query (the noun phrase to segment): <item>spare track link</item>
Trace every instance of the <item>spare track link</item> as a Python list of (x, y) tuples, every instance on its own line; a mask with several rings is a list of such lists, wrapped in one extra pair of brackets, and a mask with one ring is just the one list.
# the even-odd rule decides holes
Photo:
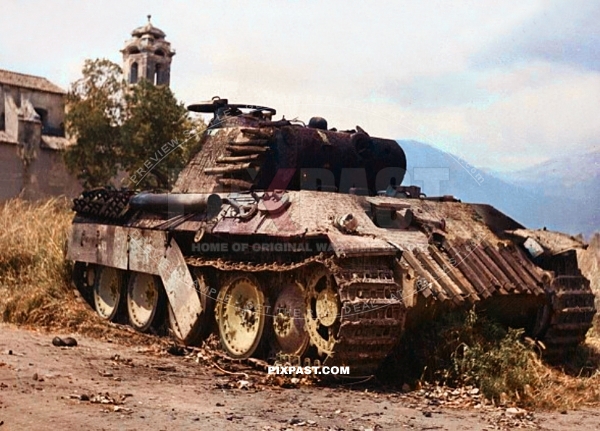
[(86, 216), (111, 220), (118, 220), (123, 218), (127, 211), (129, 200), (135, 193), (127, 190), (115, 190), (104, 188), (99, 188), (82, 192), (80, 196), (74, 199), (72, 209), (77, 213)]
[(583, 342), (590, 327), (596, 311), (594, 304), (594, 295), (586, 278), (578, 275), (560, 275), (553, 280), (549, 294), (549, 325), (542, 339), (546, 347), (544, 357), (551, 362), (563, 360), (564, 356), (574, 351), (577, 346)]
[(327, 365), (349, 366), (353, 376), (373, 374), (386, 357), (398, 343), (403, 329), (406, 312), (398, 286), (394, 279), (393, 269), (386, 265), (362, 262), (357, 264), (338, 260), (331, 268), (333, 274), (338, 286), (338, 292), (342, 307), (338, 337), (332, 354), (323, 362)]

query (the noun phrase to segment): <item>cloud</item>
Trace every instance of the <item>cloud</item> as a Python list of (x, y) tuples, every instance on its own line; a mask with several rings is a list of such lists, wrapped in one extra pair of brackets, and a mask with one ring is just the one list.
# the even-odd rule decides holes
[(481, 67), (500, 67), (530, 60), (540, 60), (568, 64), (573, 66), (596, 71), (600, 71), (600, 5), (598, 1), (581, 0), (555, 0), (543, 2), (545, 7), (526, 21), (516, 27), (508, 34), (475, 55), (472, 59), (473, 65)]
[(591, 71), (582, 71), (568, 67), (557, 68), (547, 62), (539, 62), (501, 72), (496, 71), (481, 78), (478, 83), (490, 95), (487, 102), (415, 109), (402, 113), (403, 109), (398, 106), (399, 116), (405, 117), (405, 138), (434, 142), (443, 149), (452, 151), (477, 166), (492, 167), (498, 170), (517, 169), (568, 153), (589, 150), (597, 147), (600, 134), (600, 124), (597, 120), (600, 109), (600, 75)]

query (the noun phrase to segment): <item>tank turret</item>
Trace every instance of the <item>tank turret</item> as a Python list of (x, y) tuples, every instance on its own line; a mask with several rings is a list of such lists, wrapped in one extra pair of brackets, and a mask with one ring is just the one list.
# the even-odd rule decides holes
[(180, 176), (173, 191), (196, 193), (222, 191), (238, 191), (259, 189), (316, 190), (373, 195), (389, 186), (400, 186), (407, 168), (405, 154), (396, 141), (371, 136), (358, 126), (354, 130), (340, 131), (333, 129), (327, 130), (327, 121), (322, 118), (312, 118), (307, 127), (302, 123), (285, 120), (272, 121), (275, 109), (260, 106), (229, 104), (227, 100), (217, 98), (210, 102), (189, 106), (192, 112), (213, 113), (208, 132), (202, 136), (202, 148)]

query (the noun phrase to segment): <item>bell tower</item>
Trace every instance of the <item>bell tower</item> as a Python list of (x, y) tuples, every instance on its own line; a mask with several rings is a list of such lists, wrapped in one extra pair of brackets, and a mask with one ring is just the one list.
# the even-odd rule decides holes
[(151, 20), (151, 15), (147, 15), (148, 20), (147, 24), (134, 30), (131, 34), (132, 38), (126, 42), (125, 47), (120, 51), (123, 55), (123, 70), (128, 83), (133, 84), (137, 83), (141, 79), (145, 79), (156, 85), (164, 85), (169, 86), (170, 82), (170, 70), (172, 58), (175, 54), (175, 50), (171, 48), (170, 43), (165, 40), (166, 35), (163, 31), (152, 25)]

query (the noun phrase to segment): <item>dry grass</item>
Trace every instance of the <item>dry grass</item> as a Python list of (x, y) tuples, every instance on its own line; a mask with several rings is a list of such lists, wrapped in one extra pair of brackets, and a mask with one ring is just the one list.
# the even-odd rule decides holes
[(585, 345), (581, 346), (571, 364), (566, 364), (564, 368), (551, 368), (536, 358), (535, 369), (537, 383), (534, 389), (532, 398), (527, 400), (524, 404), (540, 409), (555, 410), (577, 409), (600, 406), (600, 339), (588, 339)]
[(0, 282), (1, 303), (0, 308), (2, 320), (17, 323), (38, 323), (44, 311), (49, 310), (52, 316), (53, 307), (60, 308), (60, 303), (65, 301), (68, 292), (69, 266), (64, 258), (64, 248), (72, 215), (69, 210), (67, 199), (53, 199), (35, 203), (14, 199), (3, 204), (0, 209)]
[(156, 338), (122, 330), (116, 325), (103, 321), (85, 304), (75, 295), (71, 281), (72, 266), (65, 258), (66, 244), (73, 213), (70, 209), (71, 203), (65, 198), (53, 198), (47, 200), (32, 202), (14, 198), (0, 205), (0, 321), (22, 325), (41, 327), (53, 331), (76, 332), (130, 342), (155, 342)]

